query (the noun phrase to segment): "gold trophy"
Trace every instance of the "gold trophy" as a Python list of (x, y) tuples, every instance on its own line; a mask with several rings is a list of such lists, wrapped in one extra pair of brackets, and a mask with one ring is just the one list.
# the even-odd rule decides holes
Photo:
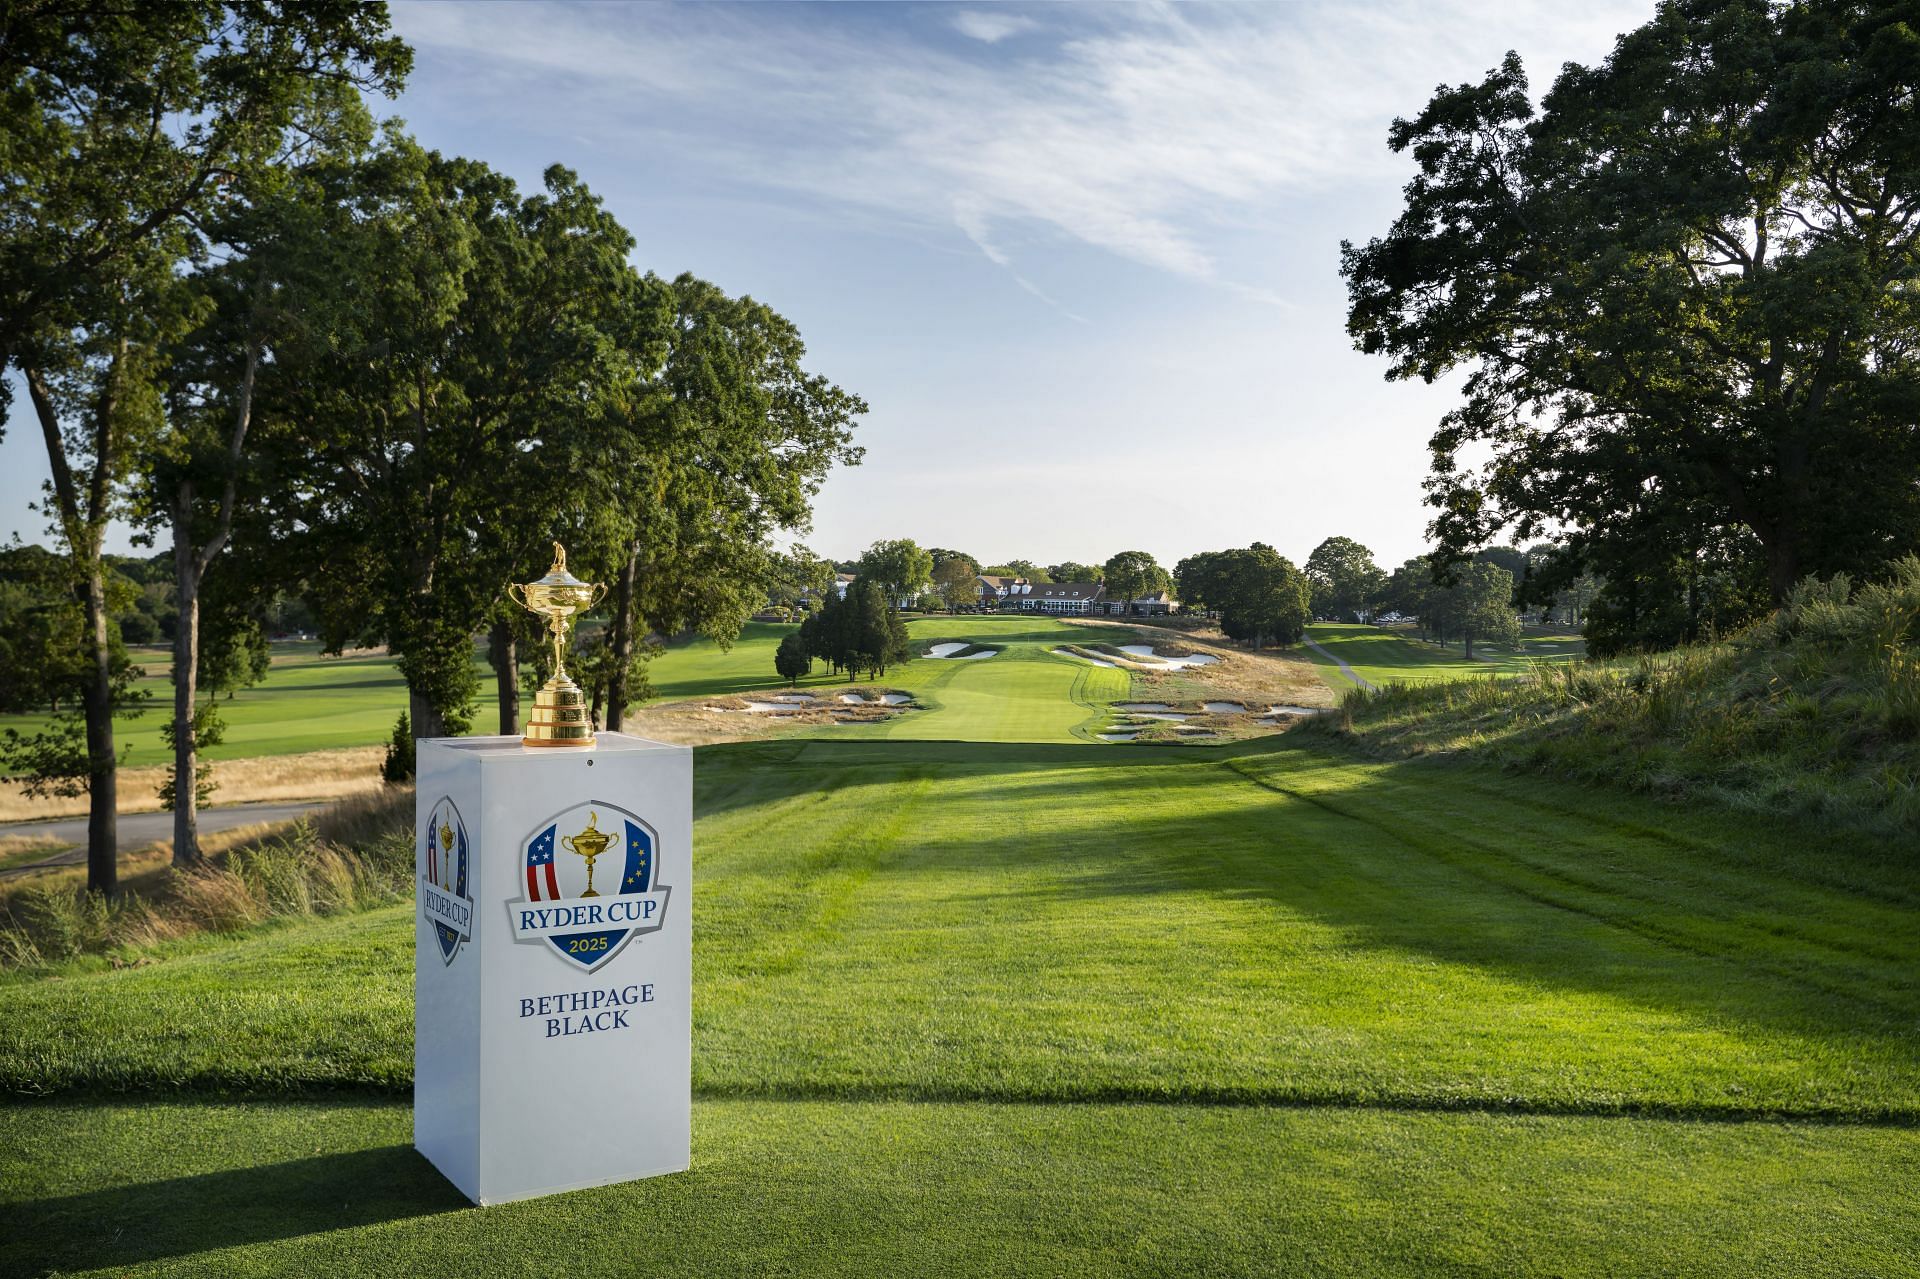
[(452, 891), (454, 847), (454, 832), (443, 816), (439, 832), (442, 850), (441, 867), (442, 888), (448, 892)]
[(597, 814), (590, 810), (588, 827), (575, 835), (563, 837), (561, 843), (567, 850), (585, 858), (587, 871), (587, 887), (582, 897), (595, 897), (599, 895), (592, 886), (595, 860), (614, 841), (614, 837), (597, 829)]
[(606, 585), (581, 582), (567, 570), (565, 547), (555, 541), (553, 563), (546, 577), (530, 583), (508, 583), (509, 596), (523, 607), (548, 619), (548, 627), (553, 641), (555, 664), (552, 676), (537, 693), (522, 744), (532, 747), (592, 747), (595, 741), (586, 695), (564, 670), (564, 657), (571, 617), (593, 607), (605, 593)]

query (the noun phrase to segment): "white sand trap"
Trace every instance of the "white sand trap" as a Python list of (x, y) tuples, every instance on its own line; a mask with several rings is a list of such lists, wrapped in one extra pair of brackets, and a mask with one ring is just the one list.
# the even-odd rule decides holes
[(946, 659), (970, 646), (965, 642), (946, 642), (934, 645), (927, 651), (926, 656), (935, 659)]
[(1142, 712), (1159, 711), (1163, 712), (1171, 709), (1171, 704), (1154, 702), (1117, 703), (1117, 708), (1124, 711), (1135, 711)]
[(788, 693), (775, 696), (775, 701), (787, 703), (811, 703), (819, 700), (817, 695), (809, 693)]
[(1191, 717), (1187, 714), (1176, 712), (1135, 712), (1128, 717), (1133, 720), (1152, 720), (1172, 722), (1183, 722)]
[(896, 693), (888, 693), (871, 698), (861, 694), (850, 693), (841, 695), (839, 700), (846, 704), (876, 706), (880, 705), (893, 706), (902, 705), (912, 701), (911, 695)]
[(1245, 713), (1247, 709), (1245, 705), (1237, 702), (1209, 701), (1202, 704), (1207, 713), (1224, 714), (1234, 714)]
[(989, 649), (985, 649), (965, 655), (954, 660), (976, 660), (993, 657), (998, 655), (999, 650)]
[(1048, 651), (1055, 655), (1083, 661), (1099, 667), (1116, 668), (1116, 663), (1096, 658), (1089, 657), (1060, 648), (1056, 648)]
[(839, 702), (856, 705), (864, 705), (868, 704), (868, 700), (863, 694), (842, 694), (839, 698)]
[(1131, 732), (1116, 732), (1116, 733), (1097, 734), (1100, 740), (1110, 742), (1127, 742), (1135, 740), (1139, 734)]
[(1275, 705), (1268, 708), (1268, 715), (1273, 716), (1308, 716), (1322, 713), (1323, 708), (1311, 708), (1302, 706), (1280, 705)]
[(784, 702), (763, 702), (748, 700), (744, 709), (749, 712), (758, 713), (793, 713), (807, 708), (803, 705)]
[(1123, 645), (1118, 648), (1131, 657), (1147, 662), (1157, 662), (1174, 669), (1208, 665), (1218, 661), (1215, 656), (1204, 654), (1196, 654), (1186, 657), (1173, 657), (1158, 655), (1149, 645)]

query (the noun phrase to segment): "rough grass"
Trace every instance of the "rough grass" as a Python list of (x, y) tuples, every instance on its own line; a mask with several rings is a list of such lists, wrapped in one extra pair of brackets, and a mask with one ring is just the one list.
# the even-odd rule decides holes
[(1856, 587), (1845, 579), (1805, 583), (1778, 613), (1726, 641), (1620, 663), (1537, 666), (1516, 679), (1453, 680), (1348, 692), (1340, 719), (1316, 727), (1350, 736), (1376, 752), (1398, 756), (1434, 752), (1471, 753), (1500, 763), (1682, 799), (1701, 799), (1759, 812), (1797, 814), (1847, 829), (1910, 840), (1920, 838), (1920, 559), (1909, 558), (1887, 582)]
[(0, 972), (30, 973), (84, 958), (98, 958), (117, 968), (152, 961), (174, 943), (203, 934), (235, 934), (273, 920), (303, 919), (373, 909), (409, 895), (413, 864), (410, 790), (355, 797), (323, 813), (314, 821), (300, 820), (281, 830), (257, 833), (227, 849), (210, 849), (205, 867), (186, 873), (162, 865), (133, 881), (114, 901), (85, 891), (75, 872), (48, 882), (17, 886), (0, 901)]
[[(216, 790), (209, 804), (218, 805), (343, 797), (373, 793), (382, 785), (380, 769), (384, 747), (356, 747), (343, 749), (220, 760), (212, 764)], [(88, 814), (87, 797), (28, 799), (16, 786), (0, 784), (0, 822), (43, 820)], [(120, 769), (118, 780), (119, 810), (123, 813), (160, 811), (159, 788), (172, 772), (169, 764)]]

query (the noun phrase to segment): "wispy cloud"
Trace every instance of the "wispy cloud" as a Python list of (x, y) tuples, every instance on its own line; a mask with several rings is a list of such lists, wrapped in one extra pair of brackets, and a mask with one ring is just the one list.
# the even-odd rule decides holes
[(1249, 8), (1079, 7), (1050, 9), (1044, 34), (1020, 42), (1019, 57), (1002, 54), (996, 42), (1038, 26), (1019, 11), (954, 9), (946, 20), (995, 49), (970, 58), (924, 38), (913, 21), (846, 22), (814, 9), (403, 4), (397, 25), (416, 44), (486, 62), (495, 93), (502, 75), (533, 73), (574, 112), (630, 144), (695, 149), (745, 180), (925, 226), (948, 225), (1036, 294), (996, 229), (1020, 228), (1023, 241), (1055, 236), (1186, 278), (1273, 302), (1261, 264), (1233, 257), (1231, 230), (1262, 221), (1279, 201), (1343, 182), (1389, 180), (1402, 171), (1383, 145), (1390, 116), (1416, 110), (1437, 83), (1479, 75), (1498, 58), (1485, 33), (1526, 51), (1543, 89), (1558, 49), (1605, 47), (1607, 36), (1643, 21), (1651, 0), (1596, 0), (1571, 16), (1564, 5), (1447, 0), (1366, 8), (1332, 3)]
[(955, 29), (971, 38), (993, 45), (1010, 36), (1034, 30), (1039, 25), (1032, 18), (1005, 11), (988, 11), (964, 9), (953, 14), (952, 24)]

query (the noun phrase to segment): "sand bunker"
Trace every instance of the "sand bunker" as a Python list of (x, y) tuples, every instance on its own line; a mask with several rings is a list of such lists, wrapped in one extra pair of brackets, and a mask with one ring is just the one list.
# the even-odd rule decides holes
[(928, 658), (941, 659), (948, 658), (970, 646), (965, 642), (944, 642), (930, 647), (926, 654)]
[(1135, 740), (1139, 734), (1131, 732), (1117, 732), (1113, 733), (1097, 734), (1099, 740), (1110, 742), (1127, 742)]
[(913, 700), (910, 695), (899, 693), (886, 693), (874, 698), (870, 698), (860, 694), (842, 694), (839, 700), (844, 703), (872, 706), (876, 705), (897, 706), (905, 704)]
[(1245, 713), (1247, 709), (1245, 705), (1237, 702), (1209, 701), (1202, 704), (1206, 712), (1217, 714), (1234, 714)]
[(1083, 661), (1099, 667), (1116, 668), (1116, 663), (1101, 659), (1087, 656), (1060, 648), (1048, 650), (1051, 654)]
[(1130, 657), (1145, 663), (1158, 663), (1174, 670), (1216, 663), (1219, 659), (1211, 655), (1199, 654), (1183, 657), (1164, 656), (1157, 654), (1150, 645), (1120, 645), (1119, 650)]
[(1323, 713), (1325, 708), (1311, 708), (1302, 706), (1282, 705), (1273, 705), (1268, 708), (1267, 715), (1272, 716), (1308, 716)]
[(1135, 712), (1128, 717), (1133, 720), (1152, 720), (1174, 722), (1183, 722), (1191, 717), (1187, 714), (1176, 712)]

